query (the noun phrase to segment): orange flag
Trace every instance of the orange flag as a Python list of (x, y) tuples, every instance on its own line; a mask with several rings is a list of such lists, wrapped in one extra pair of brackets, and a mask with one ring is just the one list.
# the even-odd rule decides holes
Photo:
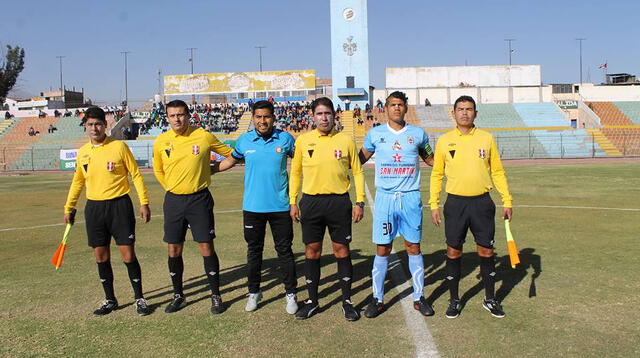
[(51, 262), (55, 267), (57, 271), (60, 267), (61, 267), (66, 247), (66, 244), (72, 224), (67, 224), (65, 230), (62, 241), (56, 251), (51, 260)]
[(513, 269), (520, 262), (518, 251), (514, 240), (511, 232), (509, 220), (505, 218), (505, 226), (507, 241), (507, 246), (510, 259), (510, 263)]

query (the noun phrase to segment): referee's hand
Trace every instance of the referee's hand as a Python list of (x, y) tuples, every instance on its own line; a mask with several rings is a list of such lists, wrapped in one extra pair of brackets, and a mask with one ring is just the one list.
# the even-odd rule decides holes
[(364, 209), (356, 205), (356, 206), (353, 207), (352, 214), (352, 218), (354, 223), (357, 223), (361, 221), (363, 217), (364, 213)]
[(439, 209), (433, 209), (432, 211), (431, 209), (431, 214), (432, 222), (436, 227), (440, 227), (441, 221), (441, 219)]
[(64, 216), (64, 220), (65, 224), (69, 224), (73, 225), (75, 223), (75, 219), (76, 209), (73, 209), (71, 213), (65, 213)]
[(293, 221), (297, 223), (299, 222), (300, 218), (300, 213), (297, 204), (291, 204), (290, 207), (290, 215)]
[(146, 205), (142, 205), (140, 208), (140, 218), (146, 223), (150, 221), (151, 215), (149, 206), (148, 204)]
[(512, 216), (512, 208), (503, 208), (503, 214), (502, 216), (504, 220), (508, 220), (510, 223)]

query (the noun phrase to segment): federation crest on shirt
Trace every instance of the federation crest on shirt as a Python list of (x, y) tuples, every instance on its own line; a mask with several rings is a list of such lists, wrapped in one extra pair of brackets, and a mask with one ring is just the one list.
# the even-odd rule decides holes
[(281, 146), (277, 146), (275, 149), (276, 152), (278, 153), (282, 153), (282, 148)]
[(340, 159), (342, 158), (342, 151), (340, 150), (335, 150), (334, 153), (335, 158), (339, 160)]
[(200, 154), (200, 149), (199, 145), (193, 145), (192, 148), (192, 154), (196, 155)]
[(112, 171), (113, 171), (115, 167), (115, 164), (116, 163), (108, 161), (110, 162), (107, 162), (107, 170), (111, 172)]
[(479, 149), (479, 158), (484, 159), (486, 158), (486, 151), (483, 149)]

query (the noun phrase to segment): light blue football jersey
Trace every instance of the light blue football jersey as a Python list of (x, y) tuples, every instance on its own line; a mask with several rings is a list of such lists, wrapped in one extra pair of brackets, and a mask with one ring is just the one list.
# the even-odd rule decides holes
[(392, 192), (405, 192), (420, 190), (420, 177), (419, 162), (421, 154), (429, 155), (433, 153), (430, 146), (427, 133), (421, 128), (408, 124), (399, 131), (395, 131), (386, 124), (372, 128), (366, 135), (363, 147), (368, 151), (375, 153), (375, 167), (376, 171), (375, 184), (377, 189)]

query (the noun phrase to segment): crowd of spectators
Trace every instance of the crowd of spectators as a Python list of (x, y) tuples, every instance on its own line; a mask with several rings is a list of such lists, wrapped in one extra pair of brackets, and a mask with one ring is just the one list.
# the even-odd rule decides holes
[[(190, 105), (189, 108), (191, 115), (191, 121), (192, 125), (200, 127), (210, 132), (222, 132), (227, 134), (237, 130), (240, 119), (249, 106), (243, 104), (238, 104), (233, 103), (229, 104), (200, 104)], [(141, 127), (140, 134), (147, 134), (151, 128), (158, 127), (164, 131), (168, 130), (169, 126), (166, 116), (165, 106), (161, 103), (154, 103), (148, 119)]]

